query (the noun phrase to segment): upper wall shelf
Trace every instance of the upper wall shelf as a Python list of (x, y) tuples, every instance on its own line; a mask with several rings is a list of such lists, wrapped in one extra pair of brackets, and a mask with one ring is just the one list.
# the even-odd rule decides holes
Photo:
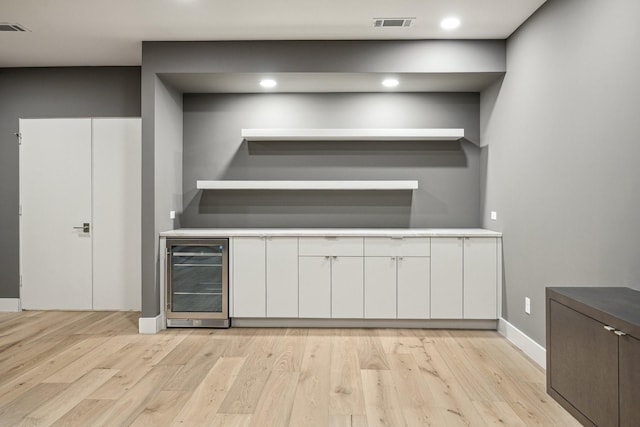
[(370, 181), (356, 181), (352, 180), (348, 181), (327, 180), (287, 181), (260, 180), (256, 181), (243, 180), (198, 180), (195, 188), (203, 190), (413, 190), (418, 188), (418, 181), (414, 180), (410, 180), (404, 181), (400, 180), (384, 181), (380, 180)]
[(464, 137), (464, 129), (455, 128), (445, 129), (421, 129), (411, 128), (389, 129), (364, 128), (356, 129), (310, 129), (242, 129), (242, 138), (248, 141), (455, 141)]

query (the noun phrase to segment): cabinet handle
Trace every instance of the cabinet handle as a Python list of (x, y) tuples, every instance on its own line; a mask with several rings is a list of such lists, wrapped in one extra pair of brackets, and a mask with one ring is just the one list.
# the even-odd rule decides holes
[(393, 256), (389, 258), (392, 260), (395, 260), (397, 258)]
[(604, 328), (605, 329), (608, 331), (615, 331), (615, 328), (607, 325), (605, 325)]
[(330, 258), (330, 256), (325, 256), (325, 258), (324, 256), (325, 260), (329, 260)]
[(403, 257), (398, 257), (399, 260), (403, 260), (405, 258)]
[(335, 260), (337, 260), (338, 257), (336, 256), (331, 257)]
[(627, 335), (627, 334), (619, 330), (615, 330), (614, 333), (619, 336), (623, 336)]

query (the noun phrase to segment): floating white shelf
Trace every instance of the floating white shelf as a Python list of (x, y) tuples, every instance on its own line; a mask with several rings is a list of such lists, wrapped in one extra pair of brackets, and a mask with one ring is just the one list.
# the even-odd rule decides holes
[(411, 128), (389, 129), (364, 128), (360, 129), (242, 129), (241, 134), (243, 139), (250, 141), (392, 141), (455, 141), (464, 137), (464, 129), (453, 128), (447, 129), (415, 129)]
[(370, 181), (344, 181), (330, 180), (284, 181), (262, 180), (257, 181), (241, 180), (198, 180), (195, 188), (203, 190), (413, 190), (418, 188), (418, 181), (414, 180), (400, 180), (384, 181), (380, 180)]

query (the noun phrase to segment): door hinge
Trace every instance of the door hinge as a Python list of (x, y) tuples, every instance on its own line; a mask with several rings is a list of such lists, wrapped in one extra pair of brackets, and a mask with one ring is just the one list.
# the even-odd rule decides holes
[(18, 144), (21, 145), (22, 145), (22, 134), (20, 133), (15, 133), (13, 134), (17, 137), (18, 141)]

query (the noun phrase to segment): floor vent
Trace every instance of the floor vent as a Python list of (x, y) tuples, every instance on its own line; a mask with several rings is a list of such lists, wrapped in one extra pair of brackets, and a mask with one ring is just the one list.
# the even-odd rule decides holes
[(373, 18), (373, 26), (376, 28), (386, 28), (393, 27), (397, 28), (406, 27), (410, 27), (415, 19), (416, 18)]
[(29, 30), (23, 26), (19, 24), (4, 23), (0, 23), (0, 32), (29, 32)]

